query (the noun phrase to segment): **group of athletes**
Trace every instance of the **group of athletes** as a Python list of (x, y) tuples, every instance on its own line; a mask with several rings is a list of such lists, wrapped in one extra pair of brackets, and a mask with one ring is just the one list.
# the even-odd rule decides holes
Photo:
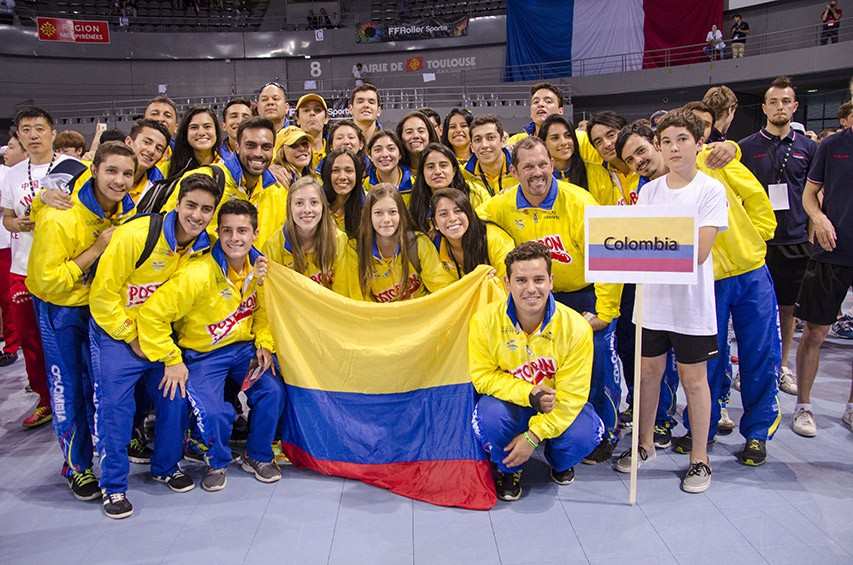
[[(271, 261), (292, 269), (333, 291), (357, 300), (392, 302), (417, 298), (452, 284), (480, 265), (490, 265), (507, 286), (508, 298), (479, 312), (471, 321), (468, 365), (479, 397), (472, 419), (475, 434), (494, 465), (497, 495), (505, 501), (521, 497), (521, 468), (542, 442), (556, 483), (571, 484), (576, 463), (607, 463), (632, 413), (619, 413), (622, 373), (626, 376), (630, 408), (635, 362), (642, 363), (639, 464), (648, 464), (663, 447), (690, 455), (682, 489), (702, 493), (711, 483), (709, 444), (735, 427), (725, 408), (732, 385), (743, 397), (741, 464), (764, 464), (767, 444), (781, 423), (778, 390), (799, 396), (791, 427), (803, 437), (817, 434), (810, 398), (822, 344), (853, 282), (853, 206), (844, 191), (851, 175), (853, 132), (849, 126), (818, 144), (790, 126), (798, 102), (790, 80), (779, 77), (764, 93), (765, 128), (738, 143), (724, 139), (738, 102), (726, 86), (711, 87), (702, 101), (631, 123), (611, 111), (596, 114), (579, 129), (566, 117), (560, 88), (544, 82), (531, 87), (530, 125), (511, 137), (496, 117), (455, 108), (442, 119), (428, 107), (405, 115), (394, 130), (382, 129), (380, 91), (366, 83), (351, 91), (349, 119), (330, 122), (326, 101), (315, 92), (300, 97), (292, 114), (284, 87), (274, 81), (262, 86), (255, 100), (232, 99), (219, 116), (208, 107), (193, 107), (182, 116), (168, 97), (154, 98), (127, 135), (102, 136), (85, 161), (80, 147), (57, 147), (53, 117), (38, 107), (23, 108), (16, 117), (0, 188), (3, 224), (12, 236), (7, 290), (1, 298), (6, 338), (22, 349), (31, 390), (40, 398), (24, 427), (53, 423), (64, 461), (62, 472), (77, 499), (102, 501), (106, 516), (123, 519), (134, 511), (127, 497), (129, 463), (150, 464), (152, 477), (179, 493), (196, 485), (178, 464), (186, 456), (208, 464), (200, 485), (209, 492), (224, 489), (232, 460), (264, 483), (279, 481), (286, 394), (264, 305), (263, 282)], [(692, 206), (699, 221), (699, 283), (645, 287), (642, 360), (634, 360), (633, 285), (587, 283), (584, 271), (584, 209), (589, 205), (664, 205)], [(680, 380), (686, 393), (685, 435), (673, 439), (676, 389)], [(788, 365), (796, 316), (805, 322), (793, 372)], [(737, 341), (739, 373), (732, 379), (727, 331), (730, 321)], [(616, 471), (630, 471), (630, 449), (612, 460)], [(847, 102), (843, 118), (853, 126), (853, 111)], [(851, 426), (853, 405), (848, 403), (843, 422)], [(100, 478), (94, 474), (93, 455), (99, 454)]]

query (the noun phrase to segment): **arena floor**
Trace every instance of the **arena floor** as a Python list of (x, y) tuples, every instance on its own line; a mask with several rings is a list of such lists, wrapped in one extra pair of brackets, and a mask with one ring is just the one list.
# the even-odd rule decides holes
[[(714, 472), (712, 487), (703, 495), (688, 495), (679, 491), (679, 475), (687, 459), (670, 451), (640, 473), (638, 506), (627, 506), (628, 481), (607, 466), (578, 466), (575, 484), (561, 488), (549, 482), (544, 462), (531, 461), (524, 478), (525, 495), (518, 503), (499, 503), (490, 513), (433, 507), (356, 482), (327, 477), (288, 467), (281, 482), (265, 486), (236, 467), (231, 467), (227, 489), (213, 495), (198, 488), (187, 494), (174, 494), (148, 478), (146, 467), (132, 465), (129, 494), (136, 513), (130, 520), (112, 521), (102, 515), (99, 502), (76, 502), (59, 474), (59, 451), (50, 427), (25, 432), (18, 423), (35, 401), (24, 389), (23, 361), (0, 371), (0, 510), (0, 564), (157, 563), (419, 564), (520, 564), (635, 563), (853, 564), (853, 435), (840, 421), (853, 372), (853, 344), (833, 340), (825, 345), (813, 400), (819, 432), (815, 439), (800, 438), (789, 429), (794, 397), (782, 394), (785, 421), (775, 439), (768, 444), (768, 462), (757, 470), (739, 465), (733, 455), (743, 440), (736, 434), (721, 438), (711, 453)], [(199, 480), (204, 469), (189, 464), (184, 468)], [(740, 414), (738, 397), (730, 409), (735, 421)]]

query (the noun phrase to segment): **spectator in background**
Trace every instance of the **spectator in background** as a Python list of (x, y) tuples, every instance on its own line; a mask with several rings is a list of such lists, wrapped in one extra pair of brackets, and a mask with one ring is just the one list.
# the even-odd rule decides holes
[(704, 49), (705, 54), (712, 60), (718, 58), (722, 59), (723, 55), (723, 51), (725, 47), (725, 43), (723, 39), (722, 32), (717, 27), (715, 23), (706, 36), (706, 45)]
[(818, 143), (823, 142), (827, 138), (834, 134), (837, 130), (834, 128), (826, 128), (821, 130), (817, 136)]
[(58, 153), (63, 154), (79, 159), (81, 158), (86, 150), (85, 139), (82, 134), (74, 130), (66, 130), (58, 133), (54, 141), (54, 151)]
[(806, 137), (807, 137), (813, 141), (818, 142), (818, 134), (812, 130), (807, 130), (805, 133)]
[(822, 29), (821, 34), (820, 44), (825, 45), (830, 42), (833, 43), (838, 43), (838, 32), (843, 11), (837, 4), (837, 0), (831, 0), (821, 14)]
[(714, 111), (715, 121), (709, 138), (704, 142), (709, 143), (726, 140), (726, 135), (730, 126), (733, 121), (738, 101), (734, 92), (728, 86), (723, 85), (711, 87), (705, 94), (702, 101), (706, 104)]
[(851, 105), (853, 105), (853, 101), (849, 101), (840, 105), (837, 115), (841, 129), (853, 126), (853, 124), (850, 117), (851, 113)]
[(6, 24), (11, 25), (13, 24), (15, 8), (15, 0), (0, 0), (0, 24)]
[(355, 87), (361, 87), (364, 83), (363, 67), (362, 63), (356, 63), (353, 69), (352, 73), (354, 80)]
[(744, 55), (746, 38), (750, 31), (749, 24), (742, 20), (741, 14), (734, 14), (734, 22), (731, 28), (731, 38), (732, 58), (742, 58)]

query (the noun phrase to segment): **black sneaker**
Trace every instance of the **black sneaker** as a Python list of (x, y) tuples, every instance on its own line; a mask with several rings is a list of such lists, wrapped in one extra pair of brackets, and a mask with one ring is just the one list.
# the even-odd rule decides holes
[(121, 519), (129, 517), (133, 514), (133, 508), (125, 493), (113, 493), (111, 494), (103, 493), (102, 497), (103, 505), (103, 509), (106, 516), (113, 519)]
[(134, 433), (134, 437), (131, 440), (128, 446), (128, 458), (129, 462), (137, 464), (150, 464), (153, 451), (145, 443), (139, 434)]
[(14, 364), (17, 360), (18, 356), (17, 353), (0, 353), (0, 367), (5, 367)]
[(575, 474), (573, 467), (561, 472), (556, 472), (552, 467), (550, 475), (551, 480), (555, 483), (562, 486), (569, 485), (574, 482)]
[(208, 447), (203, 443), (190, 437), (187, 441), (185, 447), (183, 457), (188, 460), (201, 463), (205, 463), (207, 462), (206, 458)]
[(752, 466), (759, 466), (765, 463), (766, 459), (766, 442), (758, 439), (749, 439), (746, 442), (743, 450), (737, 454), (738, 461), (743, 465)]
[(671, 446), (673, 441), (671, 429), (665, 425), (663, 426), (655, 426), (654, 431), (654, 444), (656, 448), (665, 449)]
[(614, 447), (605, 437), (601, 442), (596, 448), (596, 449), (584, 458), (582, 462), (585, 464), (592, 465), (608, 461), (610, 460)]
[[(692, 448), (692, 440), (691, 435), (688, 433), (683, 436), (677, 437), (672, 439), (672, 445), (674, 453), (683, 454), (689, 454)], [(715, 439), (708, 440), (708, 449), (715, 443)]]
[(620, 426), (624, 428), (631, 428), (633, 423), (633, 415), (632, 406), (630, 403), (627, 408), (621, 413), (620, 413), (618, 418)]
[(514, 473), (498, 473), (496, 479), (496, 491), (498, 499), (505, 501), (515, 501), (519, 500), (522, 494), (521, 480), (522, 474), (521, 470)]
[(194, 480), (179, 469), (170, 475), (166, 476), (162, 476), (152, 475), (152, 478), (156, 481), (165, 483), (168, 487), (171, 490), (178, 493), (183, 493), (191, 490), (195, 487)]
[(72, 472), (71, 476), (66, 479), (73, 494), (78, 500), (85, 501), (96, 500), (100, 495), (100, 490), (97, 479), (92, 469), (88, 469), (82, 472)]
[(247, 419), (241, 415), (235, 421), (232, 430), (230, 441), (236, 444), (244, 444), (248, 441), (249, 428)]

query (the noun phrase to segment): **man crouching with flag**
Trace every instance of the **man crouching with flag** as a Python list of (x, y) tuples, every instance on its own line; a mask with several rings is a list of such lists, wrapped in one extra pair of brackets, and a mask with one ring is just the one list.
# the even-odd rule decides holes
[(471, 320), (469, 338), (469, 367), (473, 385), (481, 396), (474, 410), (473, 423), (475, 433), (496, 468), (497, 497), (508, 502), (521, 498), (521, 468), (541, 443), (545, 442), (545, 456), (551, 466), (551, 479), (559, 485), (569, 485), (574, 479), (574, 466), (597, 447), (604, 432), (603, 423), (587, 400), (589, 395), (593, 356), (592, 328), (581, 315), (556, 302), (552, 293), (551, 258), (549, 250), (540, 242), (525, 242), (506, 256), (507, 283), (511, 295), (506, 302), (495, 303), (477, 313)]
[[(242, 386), (251, 409), (249, 434), (246, 452), (242, 455), (242, 468), (262, 482), (271, 483), (281, 479), (281, 473), (273, 459), (272, 445), (284, 405), (284, 384), (273, 372), (273, 340), (262, 304), (261, 282), (267, 271), (267, 260), (253, 246), (258, 234), (258, 212), (254, 205), (244, 200), (231, 199), (221, 205), (218, 214), (218, 240), (211, 253), (200, 260), (186, 265), (156, 291), (138, 312), (138, 326), (140, 345), (147, 358), (165, 363), (164, 393), (186, 392), (204, 442), (209, 448), (207, 454), (208, 470), (201, 487), (208, 491), (219, 491), (226, 487), (226, 469), (232, 459), (228, 444), (235, 416), (234, 407), (224, 399), (225, 380), (229, 379)], [(172, 327), (177, 335), (177, 345), (172, 338)]]

